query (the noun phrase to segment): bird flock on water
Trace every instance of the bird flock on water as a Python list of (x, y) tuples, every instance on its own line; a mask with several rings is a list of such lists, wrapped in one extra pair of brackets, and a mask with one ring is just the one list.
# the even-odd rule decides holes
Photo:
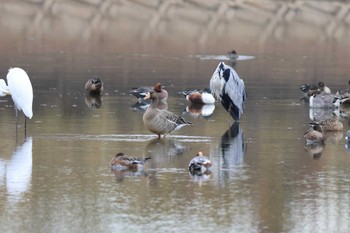
[[(186, 100), (196, 105), (214, 105), (218, 100), (235, 121), (239, 121), (242, 114), (246, 97), (246, 92), (243, 81), (232, 67), (220, 62), (214, 72), (210, 81), (210, 88), (206, 88), (182, 92)], [(192, 123), (183, 118), (167, 110), (167, 104), (168, 92), (161, 86), (161, 82), (154, 85), (156, 86), (134, 88), (129, 92), (138, 98), (140, 102), (149, 101), (146, 109), (143, 115), (143, 122), (146, 129), (158, 136), (158, 138), (165, 137), (172, 132)], [(7, 83), (4, 79), (0, 79), (0, 96), (10, 95), (13, 101), (16, 115), (16, 126), (18, 123), (18, 111), (22, 111), (25, 116), (25, 132), (26, 130), (26, 118), (32, 119), (33, 115), (32, 107), (33, 103), (33, 90), (31, 82), (26, 72), (20, 68), (10, 68), (6, 77)], [(120, 152), (112, 160), (110, 164), (111, 168), (115, 170), (121, 169), (134, 170), (140, 168), (149, 158), (136, 158)], [(102, 105), (98, 100), (104, 88), (102, 80), (96, 77), (88, 80), (85, 85), (85, 89), (87, 93), (86, 100), (94, 108), (98, 108)], [(198, 174), (207, 171), (212, 164), (208, 157), (204, 156), (202, 152), (198, 152), (196, 156), (191, 160), (188, 167), (191, 174)], [(236, 52), (230, 52), (231, 56)]]
[[(343, 124), (338, 118), (344, 114), (344, 111), (350, 103), (350, 88), (339, 90), (333, 93), (332, 93), (330, 88), (323, 82), (319, 82), (315, 84), (304, 84), (299, 88), (302, 94), (302, 99), (309, 104), (310, 112), (310, 116), (309, 129), (304, 133), (305, 147), (306, 150), (311, 152), (316, 159), (321, 155), (323, 149), (328, 141), (333, 138), (342, 138), (344, 128)], [(346, 148), (349, 148), (350, 142), (350, 131), (348, 131), (345, 136), (345, 144)]]
[[(180, 92), (185, 98), (195, 106), (214, 106), (215, 102), (220, 102), (223, 107), (237, 123), (239, 122), (244, 110), (244, 105), (247, 98), (247, 92), (245, 88), (244, 82), (233, 68), (221, 61), (215, 69), (209, 82), (209, 88), (206, 88)], [(157, 83), (155, 86), (132, 88), (129, 93), (138, 98), (139, 102), (147, 102), (143, 116), (143, 122), (146, 129), (160, 138), (165, 137), (172, 132), (192, 123), (183, 118), (167, 110), (167, 100), (169, 96), (167, 91), (162, 87), (161, 83)], [(33, 115), (32, 107), (33, 103), (33, 90), (31, 82), (26, 72), (20, 68), (10, 68), (6, 77), (7, 81), (0, 79), (0, 96), (10, 95), (13, 101), (16, 115), (16, 125), (18, 117), (18, 111), (22, 111), (25, 116), (25, 132), (26, 130), (26, 118), (32, 119)], [(310, 109), (319, 108), (323, 109), (334, 108), (338, 109), (345, 105), (350, 103), (350, 88), (333, 93), (322, 81), (315, 84), (304, 84), (299, 88), (303, 95), (302, 99), (309, 103)], [(313, 120), (309, 123), (310, 127), (304, 134), (305, 145), (313, 147), (318, 146), (324, 147), (326, 140), (326, 136), (328, 132), (343, 132), (343, 125), (335, 116), (330, 118), (319, 120)], [(150, 158), (136, 158), (120, 152), (112, 159), (110, 165), (111, 169), (118, 170), (136, 170), (143, 166)], [(85, 89), (90, 102), (92, 102), (92, 107), (99, 108), (102, 104), (97, 101), (94, 102), (90, 100), (95, 98), (98, 100), (103, 90), (103, 83), (101, 79), (95, 77), (88, 80), (85, 85)], [(204, 174), (212, 166), (212, 162), (202, 152), (198, 152), (196, 156), (190, 161), (188, 168), (191, 174)], [(227, 55), (233, 60), (236, 60), (238, 56), (234, 50)], [(345, 137), (346, 142), (350, 144), (350, 130)]]

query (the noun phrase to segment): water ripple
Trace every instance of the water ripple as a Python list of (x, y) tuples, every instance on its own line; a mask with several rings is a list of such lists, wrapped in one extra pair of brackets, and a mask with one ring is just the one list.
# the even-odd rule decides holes
[[(55, 135), (44, 135), (38, 136), (35, 138), (42, 139), (52, 140), (69, 141), (73, 140), (102, 141), (121, 141), (136, 142), (140, 142), (155, 139), (155, 137), (151, 135), (147, 134), (118, 134), (98, 135), (76, 134), (57, 134)], [(178, 139), (179, 141), (186, 142), (209, 142), (211, 141), (211, 137), (199, 136), (177, 135), (167, 136), (168, 139)]]

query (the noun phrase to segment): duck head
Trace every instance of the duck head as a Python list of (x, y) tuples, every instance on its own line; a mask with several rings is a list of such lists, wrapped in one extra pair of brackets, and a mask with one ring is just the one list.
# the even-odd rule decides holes
[(161, 83), (157, 83), (154, 87), (154, 91), (158, 92), (159, 94), (162, 90), (162, 88)]

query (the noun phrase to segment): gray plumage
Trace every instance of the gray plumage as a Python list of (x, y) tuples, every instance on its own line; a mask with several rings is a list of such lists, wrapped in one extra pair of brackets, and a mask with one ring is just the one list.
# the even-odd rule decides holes
[(187, 121), (182, 117), (178, 116), (171, 112), (166, 110), (160, 110), (156, 108), (159, 100), (158, 97), (158, 93), (154, 91), (150, 91), (144, 99), (151, 99), (152, 102), (145, 112), (143, 116), (143, 121), (146, 128), (151, 132), (157, 134), (159, 138), (163, 135), (168, 134), (175, 130), (182, 128), (184, 126), (189, 125), (192, 123)]
[(231, 67), (222, 62), (219, 64), (214, 72), (210, 81), (210, 89), (213, 95), (220, 101), (224, 108), (228, 111), (235, 121), (238, 121), (243, 113), (244, 103), (247, 97), (244, 83), (242, 79), (238, 75), (235, 70)]

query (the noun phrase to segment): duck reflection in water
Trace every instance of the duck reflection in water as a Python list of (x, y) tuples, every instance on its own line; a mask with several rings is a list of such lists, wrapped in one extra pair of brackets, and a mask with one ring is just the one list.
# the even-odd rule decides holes
[(196, 118), (203, 117), (204, 119), (208, 119), (212, 116), (215, 109), (215, 105), (213, 104), (192, 104), (186, 107), (186, 112), (190, 114), (192, 117)]
[(316, 121), (316, 122), (325, 120), (330, 118), (334, 116), (334, 110), (331, 108), (309, 108), (309, 119), (312, 121)]
[(145, 153), (149, 156), (153, 158), (151, 163), (165, 162), (169, 161), (172, 157), (179, 156), (183, 154), (184, 152), (189, 150), (189, 148), (185, 146), (180, 142), (176, 140), (172, 139), (164, 138), (155, 138), (157, 139), (150, 140), (146, 146), (145, 149)]
[(222, 135), (221, 140), (221, 154), (223, 158), (222, 168), (226, 169), (230, 169), (235, 166), (244, 164), (244, 157), (246, 150), (246, 145), (244, 141), (243, 132), (240, 128), (239, 124), (238, 122), (234, 122), (228, 130)]
[(322, 144), (305, 144), (304, 148), (306, 152), (307, 152), (313, 157), (311, 158), (318, 159), (320, 158), (325, 147), (325, 144), (321, 143)]
[[(147, 109), (151, 103), (151, 101), (149, 100), (140, 100), (134, 104), (130, 106), (130, 109), (134, 111), (143, 112), (147, 110)], [(162, 110), (166, 110), (168, 109), (168, 105), (166, 101), (164, 100), (160, 100), (157, 105), (156, 108)]]
[(14, 199), (15, 201), (19, 201), (22, 196), (28, 189), (30, 185), (32, 174), (32, 138), (28, 137), (22, 145), (16, 147), (11, 159), (7, 161), (0, 159), (0, 188), (2, 184), (6, 184), (6, 189), (8, 194), (7, 196)]
[(100, 95), (101, 94), (87, 93), (87, 95), (85, 97), (85, 102), (88, 108), (93, 109), (100, 109), (102, 106), (102, 99)]

